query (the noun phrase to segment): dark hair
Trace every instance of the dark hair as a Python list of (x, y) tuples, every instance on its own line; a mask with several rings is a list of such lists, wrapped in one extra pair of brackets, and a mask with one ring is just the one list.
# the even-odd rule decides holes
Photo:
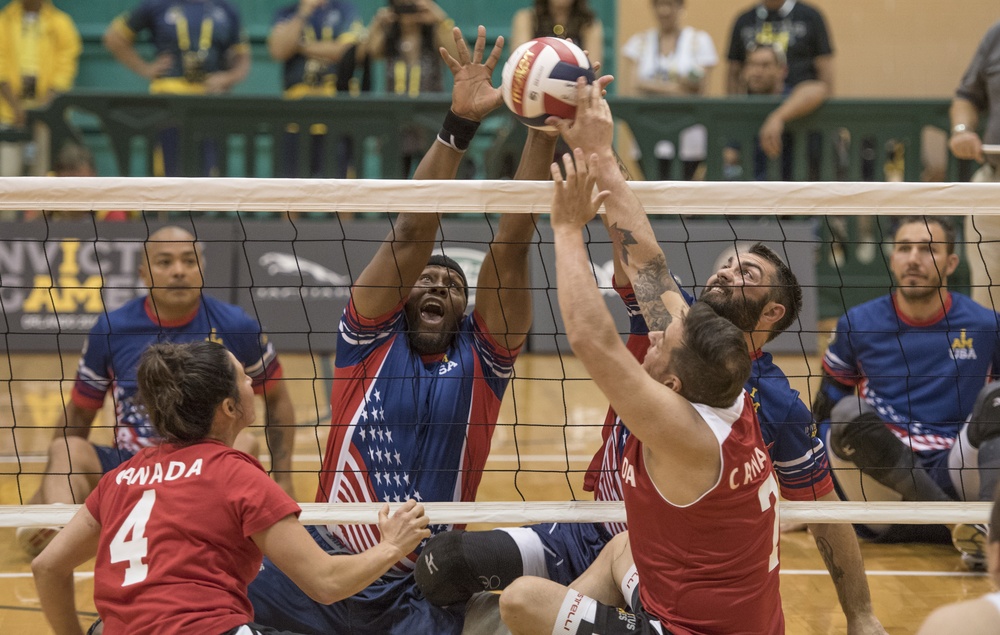
[(205, 439), (210, 433), (216, 408), (228, 397), (235, 398), (239, 407), (239, 392), (236, 378), (227, 349), (219, 343), (208, 341), (197, 341), (183, 344), (161, 343), (150, 346), (142, 355), (137, 374), (140, 401), (145, 407), (154, 429), (167, 442), (178, 444), (191, 444)]
[(93, 155), (89, 149), (79, 144), (71, 142), (67, 142), (61, 148), (57, 156), (53, 166), (56, 173), (60, 173), (68, 171), (78, 170), (85, 167), (95, 169), (95, 163)]
[[(397, 57), (401, 55), (402, 32), (398, 20), (388, 24), (385, 28), (385, 57)], [(437, 42), (436, 35), (437, 27), (425, 23), (421, 28), (421, 36), (420, 45), (422, 52), (437, 55)], [(414, 8), (413, 0), (389, 0), (388, 6), (396, 13), (412, 13)]]
[(944, 232), (945, 236), (945, 242), (948, 255), (953, 254), (956, 240), (956, 229), (954, 224), (951, 219), (945, 216), (921, 215), (911, 215), (900, 217), (893, 231), (893, 238), (903, 226), (914, 223), (917, 223), (929, 228), (929, 224), (938, 224)]
[(785, 315), (774, 326), (772, 331), (769, 335), (768, 341), (772, 340), (786, 330), (797, 318), (801, 310), (803, 301), (802, 291), (795, 275), (783, 260), (770, 248), (758, 242), (749, 247), (749, 253), (756, 255), (772, 264), (775, 271), (769, 293), (769, 300), (776, 302), (785, 308)]
[(468, 281), (464, 271), (457, 261), (443, 254), (437, 254), (431, 256), (426, 266), (439, 266), (453, 271), (459, 275), (463, 283), (463, 290), (467, 301), (469, 296)]
[[(570, 10), (570, 18), (567, 24), (562, 25), (565, 30), (558, 37), (573, 39), (576, 44), (583, 46), (582, 40), (583, 30), (594, 22), (596, 18), (594, 11), (589, 6), (587, 0), (575, 0)], [(535, 0), (535, 37), (553, 36), (556, 23), (549, 9), (549, 0)]]
[(781, 66), (787, 66), (787, 57), (783, 46), (776, 42), (752, 42), (747, 45), (746, 55), (748, 58), (750, 54), (758, 50), (770, 50), (774, 56), (776, 62)]
[(692, 305), (683, 320), (684, 332), (682, 343), (672, 350), (669, 368), (681, 381), (681, 395), (691, 402), (721, 408), (730, 407), (742, 390), (751, 373), (751, 362), (743, 332), (730, 321), (718, 315), (707, 303), (699, 301)]

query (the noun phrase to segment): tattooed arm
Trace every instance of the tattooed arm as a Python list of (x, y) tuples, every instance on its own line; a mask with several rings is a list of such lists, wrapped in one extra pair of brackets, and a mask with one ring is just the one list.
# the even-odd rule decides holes
[(644, 317), (651, 330), (662, 330), (670, 323), (671, 319), (686, 312), (687, 305), (669, 272), (665, 256), (657, 241), (648, 218), (639, 200), (629, 186), (612, 149), (613, 121), (607, 102), (603, 99), (602, 92), (609, 80), (602, 78), (592, 85), (578, 82), (578, 105), (575, 121), (558, 120), (559, 129), (567, 143), (573, 148), (580, 147), (586, 155), (597, 154), (597, 162), (594, 170), (598, 188), (611, 192), (605, 203), (609, 234), (626, 273), (631, 281)]

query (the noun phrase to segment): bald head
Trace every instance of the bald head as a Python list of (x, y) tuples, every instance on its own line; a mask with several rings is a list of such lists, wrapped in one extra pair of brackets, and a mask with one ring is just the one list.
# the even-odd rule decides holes
[(145, 242), (145, 256), (140, 264), (140, 276), (149, 289), (152, 309), (158, 316), (161, 322), (182, 319), (194, 312), (199, 307), (203, 282), (203, 264), (201, 248), (190, 231), (174, 226), (168, 226), (155, 231)]

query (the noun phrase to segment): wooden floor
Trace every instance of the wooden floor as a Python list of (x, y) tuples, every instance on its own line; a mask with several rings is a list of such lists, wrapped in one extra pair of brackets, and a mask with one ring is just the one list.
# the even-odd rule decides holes
[[(478, 498), (484, 501), (590, 499), (582, 489), (583, 472), (598, 443), (607, 403), (575, 360), (551, 356), (525, 355), (518, 361), (515, 378), (507, 394)], [(44, 452), (75, 371), (76, 359), (51, 356), (11, 355), (8, 364), (0, 364), (0, 504), (19, 504), (31, 496), (44, 468)], [(862, 545), (877, 614), (891, 634), (913, 633), (931, 608), (950, 601), (975, 597), (992, 589), (987, 576), (965, 572), (950, 545)], [(781, 547), (782, 593), (789, 634), (846, 633), (835, 592), (811, 537), (805, 532), (783, 533)], [(304, 356), (286, 355), (282, 358), (300, 424), (296, 442), (295, 477), (298, 500), (311, 501), (315, 492), (320, 450), (325, 446), (328, 386), (322, 375), (324, 365)], [(0, 633), (49, 633), (40, 613), (27, 558), (16, 549), (13, 529), (0, 527)], [(778, 361), (803, 395), (809, 394), (809, 369), (818, 369), (817, 360), (785, 358)], [(94, 614), (91, 570), (87, 565), (78, 571), (77, 596), (81, 619), (88, 622)], [(95, 440), (109, 439), (109, 428), (95, 432)], [(104, 412), (100, 422), (110, 425), (110, 412)]]

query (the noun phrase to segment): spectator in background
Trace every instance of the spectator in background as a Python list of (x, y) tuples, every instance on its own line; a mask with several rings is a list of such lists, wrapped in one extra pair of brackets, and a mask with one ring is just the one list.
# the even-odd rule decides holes
[[(305, 97), (334, 97), (341, 88), (351, 89), (351, 73), (342, 73), (342, 68), (353, 67), (358, 51), (358, 44), (364, 29), (356, 7), (348, 0), (301, 0), (278, 10), (267, 40), (267, 45), (270, 56), (283, 64), (283, 94), (286, 99), (299, 99)], [(309, 175), (315, 177), (323, 176), (327, 127), (321, 123), (310, 126), (310, 162)], [(283, 143), (283, 158), (280, 176), (287, 177), (298, 176), (298, 142), (300, 130), (298, 124), (289, 124)], [(351, 157), (350, 139), (338, 139), (338, 162), (336, 177), (346, 177)], [(359, 90), (356, 83), (353, 90)]]
[[(949, 147), (956, 158), (979, 161), (983, 165), (972, 177), (973, 182), (1000, 182), (1000, 154), (983, 152), (983, 143), (1000, 144), (1000, 21), (987, 31), (961, 81), (951, 105), (950, 116), (952, 126)], [(970, 244), (967, 248), (972, 287), (972, 297), (979, 303), (996, 311), (1000, 306), (1000, 218), (982, 215), (968, 217), (965, 227), (965, 235)], [(982, 139), (977, 132), (981, 113), (986, 113), (986, 127)]]
[[(378, 10), (371, 24), (365, 50), (366, 58), (384, 60), (386, 71), (386, 89), (390, 94), (414, 96), (424, 93), (444, 91), (444, 71), (439, 49), (443, 47), (453, 57), (457, 55), (457, 49), (451, 34), (454, 24), (445, 11), (432, 0), (389, 0), (388, 5)], [(428, 144), (426, 131), (417, 127), (408, 127), (401, 140), (405, 174), (409, 175)]]
[[(785, 52), (788, 69), (784, 98), (781, 104), (767, 116), (759, 131), (759, 144), (755, 152), (755, 177), (759, 180), (767, 179), (766, 160), (784, 155), (782, 167), (782, 179), (791, 180), (792, 157), (785, 147), (784, 131), (786, 123), (814, 112), (833, 92), (833, 48), (822, 14), (807, 3), (782, 0), (763, 0), (763, 2), (740, 15), (734, 23), (728, 55), (729, 60), (727, 90), (730, 95), (748, 93), (743, 73), (748, 51), (755, 45), (771, 44), (781, 48)], [(818, 180), (822, 137), (815, 134), (809, 134), (809, 180)]]
[[(710, 72), (718, 63), (718, 57), (714, 43), (708, 33), (682, 24), (686, 0), (653, 0), (652, 4), (660, 26), (639, 33), (630, 38), (622, 48), (620, 94), (630, 96), (657, 97), (704, 95)], [(705, 127), (699, 124), (681, 131), (679, 156), (684, 165), (684, 179), (691, 180), (707, 155), (707, 133)], [(668, 179), (672, 160), (678, 153), (672, 141), (660, 140), (654, 151), (659, 162), (661, 180)]]
[[(249, 75), (251, 61), (248, 37), (242, 28), (239, 10), (227, 0), (143, 0), (139, 6), (117, 17), (105, 31), (103, 41), (105, 46), (121, 64), (149, 81), (151, 94), (219, 95), (227, 93)], [(177, 128), (168, 128), (160, 134), (160, 155), (153, 170), (155, 175), (180, 176), (180, 136)], [(148, 62), (135, 49), (135, 39), (144, 32), (149, 32), (156, 52), (154, 59)], [(203, 152), (205, 174), (218, 172), (217, 147), (215, 143), (206, 143)]]
[[(53, 176), (68, 177), (90, 177), (98, 175), (93, 155), (87, 147), (73, 142), (67, 142), (62, 146), (55, 162)], [(25, 212), (24, 220), (34, 220), (43, 217), (47, 220), (62, 221), (73, 221), (86, 220), (93, 216), (98, 220), (105, 221), (124, 221), (136, 215), (127, 211), (121, 210), (75, 211), (34, 210)]]
[[(72, 89), (78, 70), (78, 61), (82, 49), (81, 38), (71, 17), (55, 7), (51, 0), (13, 0), (0, 11), (0, 128), (8, 127), (23, 128), (27, 125), (25, 110), (46, 105), (60, 92)], [(0, 176), (21, 176), (24, 172), (24, 143), (0, 143)], [(36, 139), (37, 149), (45, 151), (48, 144), (48, 134)], [(44, 164), (42, 174), (48, 168)]]
[(535, 0), (534, 7), (518, 10), (514, 15), (512, 23), (509, 51), (513, 52), (518, 46), (538, 37), (552, 36), (572, 40), (588, 52), (591, 62), (601, 62), (603, 58), (603, 45), (604, 37), (603, 26), (600, 20), (589, 6), (587, 0)]

